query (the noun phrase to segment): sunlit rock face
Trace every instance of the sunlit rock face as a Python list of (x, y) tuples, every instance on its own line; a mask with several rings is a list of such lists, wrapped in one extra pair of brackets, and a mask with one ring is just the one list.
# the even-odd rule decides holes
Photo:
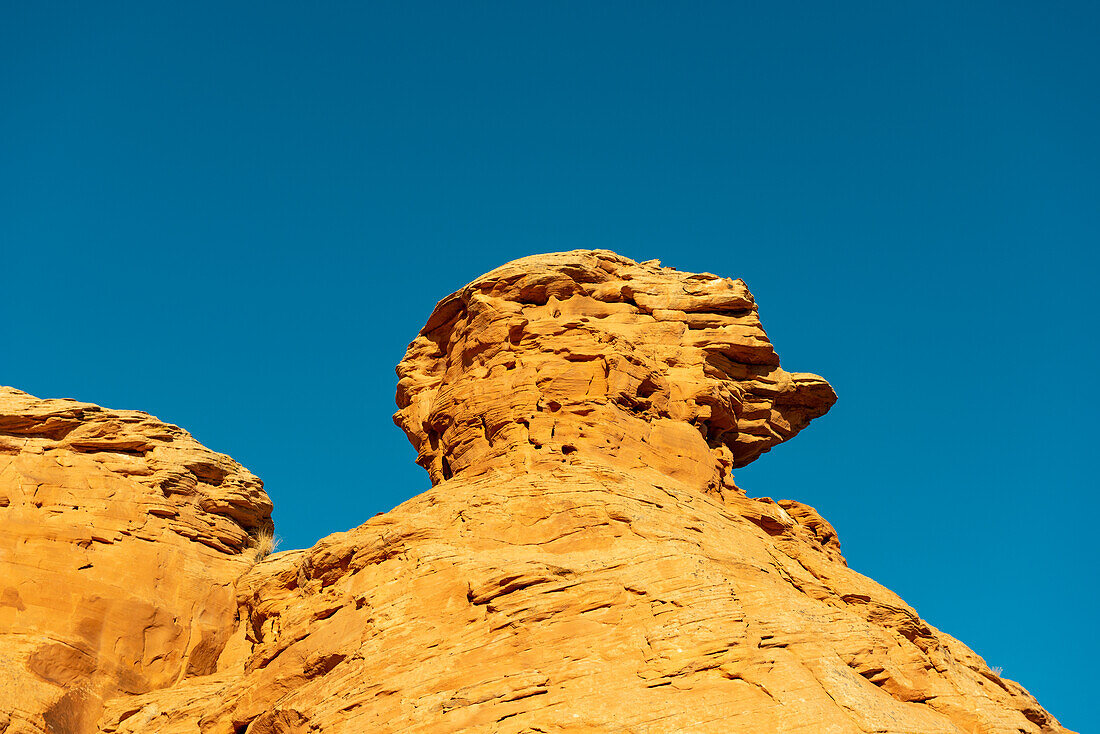
[(185, 677), (212, 673), (235, 625), (235, 582), (250, 566), (247, 553), (261, 532), (270, 530), (272, 506), (259, 479), (230, 458), (207, 449), (179, 428), (137, 411), (114, 411), (70, 400), (41, 400), (12, 388), (0, 387), (0, 715), (8, 716), (8, 731), (83, 731), (95, 721), (103, 699), (167, 687)]
[(732, 486), (729, 472), (793, 436), (830, 408), (837, 398), (826, 381), (813, 374), (785, 372), (761, 324), (755, 301), (741, 280), (683, 272), (654, 263), (637, 263), (607, 251), (579, 251), (523, 258), (488, 273), (440, 302), (399, 366), (397, 424), (405, 430), (435, 484), (453, 476), (468, 477), (496, 469), (519, 475), (564, 463), (599, 463), (627, 470), (650, 469), (712, 492)]
[[(115, 412), (68, 401), (39, 401), (17, 392), (1, 397), (0, 503), (0, 635), (0, 733), (319, 734), (474, 732), (520, 734), (539, 732), (931, 734), (1040, 734), (1066, 731), (1024, 688), (994, 672), (965, 645), (928, 624), (898, 596), (846, 566), (834, 528), (812, 508), (793, 500), (750, 499), (733, 484), (730, 472), (791, 437), (829, 409), (836, 397), (821, 377), (783, 371), (743, 283), (706, 274), (687, 274), (598, 250), (529, 257), (498, 268), (440, 302), (399, 366), (397, 423), (407, 432), (434, 487), (351, 530), (258, 561), (251, 551), (272, 509), (253, 475), (145, 414)], [(308, 487), (339, 516), (339, 494)]]

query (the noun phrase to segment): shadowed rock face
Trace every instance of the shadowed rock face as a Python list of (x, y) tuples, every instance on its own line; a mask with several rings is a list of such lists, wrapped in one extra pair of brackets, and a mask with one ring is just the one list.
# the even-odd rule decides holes
[(640, 264), (607, 251), (578, 251), (522, 258), (486, 274), (440, 302), (399, 366), (396, 423), (405, 431), (434, 484), (451, 477), (470, 477), (493, 469), (522, 474), (557, 464), (594, 462), (630, 470), (651, 469), (713, 492), (732, 485), (730, 472), (791, 437), (829, 409), (837, 398), (828, 383), (814, 374), (785, 372), (760, 322), (755, 301), (743, 282), (708, 274), (685, 273), (650, 262)]

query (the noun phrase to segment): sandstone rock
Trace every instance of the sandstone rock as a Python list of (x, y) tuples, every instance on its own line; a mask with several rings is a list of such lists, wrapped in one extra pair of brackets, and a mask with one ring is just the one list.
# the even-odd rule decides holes
[[(823, 378), (782, 370), (744, 283), (632, 262), (607, 251), (580, 251), (521, 259), (488, 274), (440, 302), (399, 366), (397, 423), (407, 433), (434, 488), (351, 531), (324, 538), (312, 548), (275, 554), (250, 568), (240, 554), (264, 513), (233, 516), (243, 536), (221, 548), (191, 542), (208, 573), (214, 558), (242, 576), (218, 576), (236, 591), (237, 625), (231, 612), (171, 611), (178, 618), (221, 624), (210, 645), (218, 661), (191, 667), (189, 646), (151, 641), (146, 648), (175, 651), (170, 673), (152, 679), (152, 658), (132, 662), (151, 682), (133, 691), (98, 667), (57, 650), (36, 663), (22, 657), (22, 677), (49, 675), (53, 718), (63, 697), (76, 707), (83, 689), (56, 680), (100, 680), (103, 705), (71, 726), (71, 731), (260, 734), (300, 732), (893, 732), (900, 733), (1065, 732), (1021, 686), (999, 677), (963, 644), (927, 624), (895, 594), (846, 567), (834, 528), (811, 508), (796, 501), (746, 497), (730, 473), (795, 434), (829, 409), (836, 397)], [(133, 550), (150, 555), (184, 537), (168, 504), (162, 514), (146, 513), (162, 534)], [(20, 698), (19, 731), (66, 730), (31, 716)], [(35, 454), (16, 446), (32, 466), (50, 452), (79, 453), (70, 441)], [(134, 431), (112, 429), (95, 434), (117, 451)], [(35, 620), (70, 617), (41, 601)], [(52, 644), (25, 621), (23, 640)], [(45, 427), (58, 408), (28, 410)], [(12, 506), (0, 509), (0, 532)], [(210, 507), (244, 506), (227, 499)]]
[(742, 281), (636, 263), (606, 251), (576, 252), (523, 258), (489, 273), (440, 302), (398, 368), (397, 423), (405, 430), (434, 483), (455, 476), (470, 477), (504, 468), (522, 474), (592, 460), (626, 470), (651, 469), (713, 494), (731, 486), (730, 472), (792, 436), (830, 408), (837, 398), (828, 384), (816, 375), (785, 372), (761, 325), (754, 300)]
[(242, 578), (239, 598), (250, 652), (242, 659), (240, 677), (155, 692), (109, 703), (103, 731), (128, 731), (125, 712), (150, 707), (159, 712), (157, 731), (248, 732), (632, 731), (677, 732), (1064, 732), (1021, 686), (997, 676), (963, 644), (929, 626), (897, 596), (842, 564), (808, 511), (792, 513), (775, 504), (728, 493), (722, 500), (670, 480), (648, 481), (612, 468), (583, 473), (564, 466), (521, 480), (494, 474), (447, 482), (350, 532), (328, 537), (312, 549), (275, 555)]
[(110, 410), (68, 400), (39, 400), (18, 390), (0, 387), (0, 709), (8, 717), (7, 732), (93, 730), (103, 699), (120, 694), (137, 694), (169, 686), (185, 677), (212, 674), (235, 621), (235, 580), (252, 565), (245, 552), (260, 532), (271, 529), (271, 505), (258, 479), (237, 463), (198, 444), (187, 432), (142, 413)]

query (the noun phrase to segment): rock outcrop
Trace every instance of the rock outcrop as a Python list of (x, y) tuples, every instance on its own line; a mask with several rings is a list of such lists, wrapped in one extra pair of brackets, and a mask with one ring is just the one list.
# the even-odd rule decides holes
[[(269, 525), (267, 502), (254, 476), (150, 417), (7, 393), (0, 414), (12, 464), (0, 474), (2, 593), (0, 651), (13, 662), (0, 671), (16, 688), (8, 732), (72, 731), (255, 734), (322, 732), (763, 732), (1029, 733), (1066, 731), (1022, 687), (995, 674), (965, 645), (930, 626), (896, 595), (847, 567), (834, 530), (815, 510), (796, 501), (749, 497), (734, 484), (732, 471), (793, 436), (830, 408), (836, 397), (822, 377), (782, 370), (744, 283), (631, 261), (604, 250), (528, 257), (493, 271), (440, 302), (399, 366), (397, 423), (409, 437), (434, 488), (352, 530), (253, 564), (247, 549)], [(113, 616), (110, 603), (125, 597), (150, 605), (144, 618)], [(105, 565), (101, 525), (129, 561), (128, 569)], [(76, 724), (61, 722), (59, 711), (81, 699)], [(18, 545), (25, 534), (46, 550), (28, 556)]]
[(17, 390), (0, 387), (0, 731), (92, 732), (104, 699), (142, 693), (213, 672), (236, 623), (236, 580), (251, 567), (249, 548), (272, 529), (271, 504), (258, 479), (230, 458), (210, 451), (181, 429), (139, 412), (110, 410), (69, 400), (40, 400)]
[(518, 475), (588, 460), (628, 470), (651, 469), (712, 494), (731, 484), (730, 472), (795, 434), (831, 407), (837, 396), (818, 375), (785, 372), (760, 323), (755, 303), (744, 283), (706, 274), (683, 274), (653, 263), (638, 264), (609, 252), (573, 253), (527, 257), (491, 272), (440, 302), (399, 366), (397, 423), (404, 429), (435, 484), (453, 476), (469, 477), (503, 469)]

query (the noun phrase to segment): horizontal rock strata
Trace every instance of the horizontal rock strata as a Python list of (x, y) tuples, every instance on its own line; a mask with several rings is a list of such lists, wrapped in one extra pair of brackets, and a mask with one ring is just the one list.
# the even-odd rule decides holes
[(0, 718), (0, 732), (161, 732), (169, 734), (280, 734), (386, 732), (826, 732), (850, 734), (1035, 734), (1067, 731), (1024, 689), (994, 672), (965, 645), (927, 624), (898, 596), (846, 566), (834, 528), (814, 510), (798, 501), (747, 497), (731, 473), (801, 431), (837, 399), (822, 377), (782, 370), (744, 282), (631, 261), (604, 250), (527, 257), (483, 276), (440, 302), (399, 366), (397, 424), (406, 432), (433, 484), (432, 489), (346, 533), (256, 562), (249, 549), (269, 526), (270, 507), (256, 479), (230, 460), (201, 448), (186, 433), (142, 414), (113, 412), (69, 401), (38, 401), (14, 390), (0, 394), (0, 427), (10, 464), (0, 474), (0, 565), (4, 606), (0, 606), (0, 691), (16, 690)]
[(258, 565), (239, 585), (244, 656), (237, 676), (197, 678), (187, 685), (119, 700), (109, 705), (103, 731), (220, 732), (621, 732), (894, 732), (898, 734), (1064, 731), (1021, 686), (996, 675), (966, 646), (929, 625), (893, 593), (846, 567), (829, 524), (805, 505), (728, 495), (722, 500), (672, 482), (641, 481), (634, 474), (605, 470), (582, 477), (564, 467), (522, 482), (490, 476), (441, 485), (350, 532), (330, 536), (308, 551), (283, 552)]
[(791, 437), (829, 409), (837, 398), (826, 381), (813, 374), (785, 372), (760, 322), (755, 302), (742, 281), (705, 274), (681, 273), (654, 263), (636, 263), (606, 251), (576, 252), (525, 258), (493, 271), (440, 302), (398, 368), (397, 423), (405, 430), (433, 481), (503, 469), (519, 475), (564, 462), (591, 460), (629, 470), (649, 467), (713, 493), (730, 484), (730, 472)]
[(248, 550), (271, 525), (271, 504), (258, 479), (230, 458), (206, 449), (185, 431), (141, 412), (111, 410), (69, 400), (40, 400), (18, 390), (0, 387), (0, 662), (0, 712), (7, 716), (7, 732), (92, 730), (103, 700), (121, 694), (138, 694), (212, 672), (235, 624), (235, 582), (250, 566)]

